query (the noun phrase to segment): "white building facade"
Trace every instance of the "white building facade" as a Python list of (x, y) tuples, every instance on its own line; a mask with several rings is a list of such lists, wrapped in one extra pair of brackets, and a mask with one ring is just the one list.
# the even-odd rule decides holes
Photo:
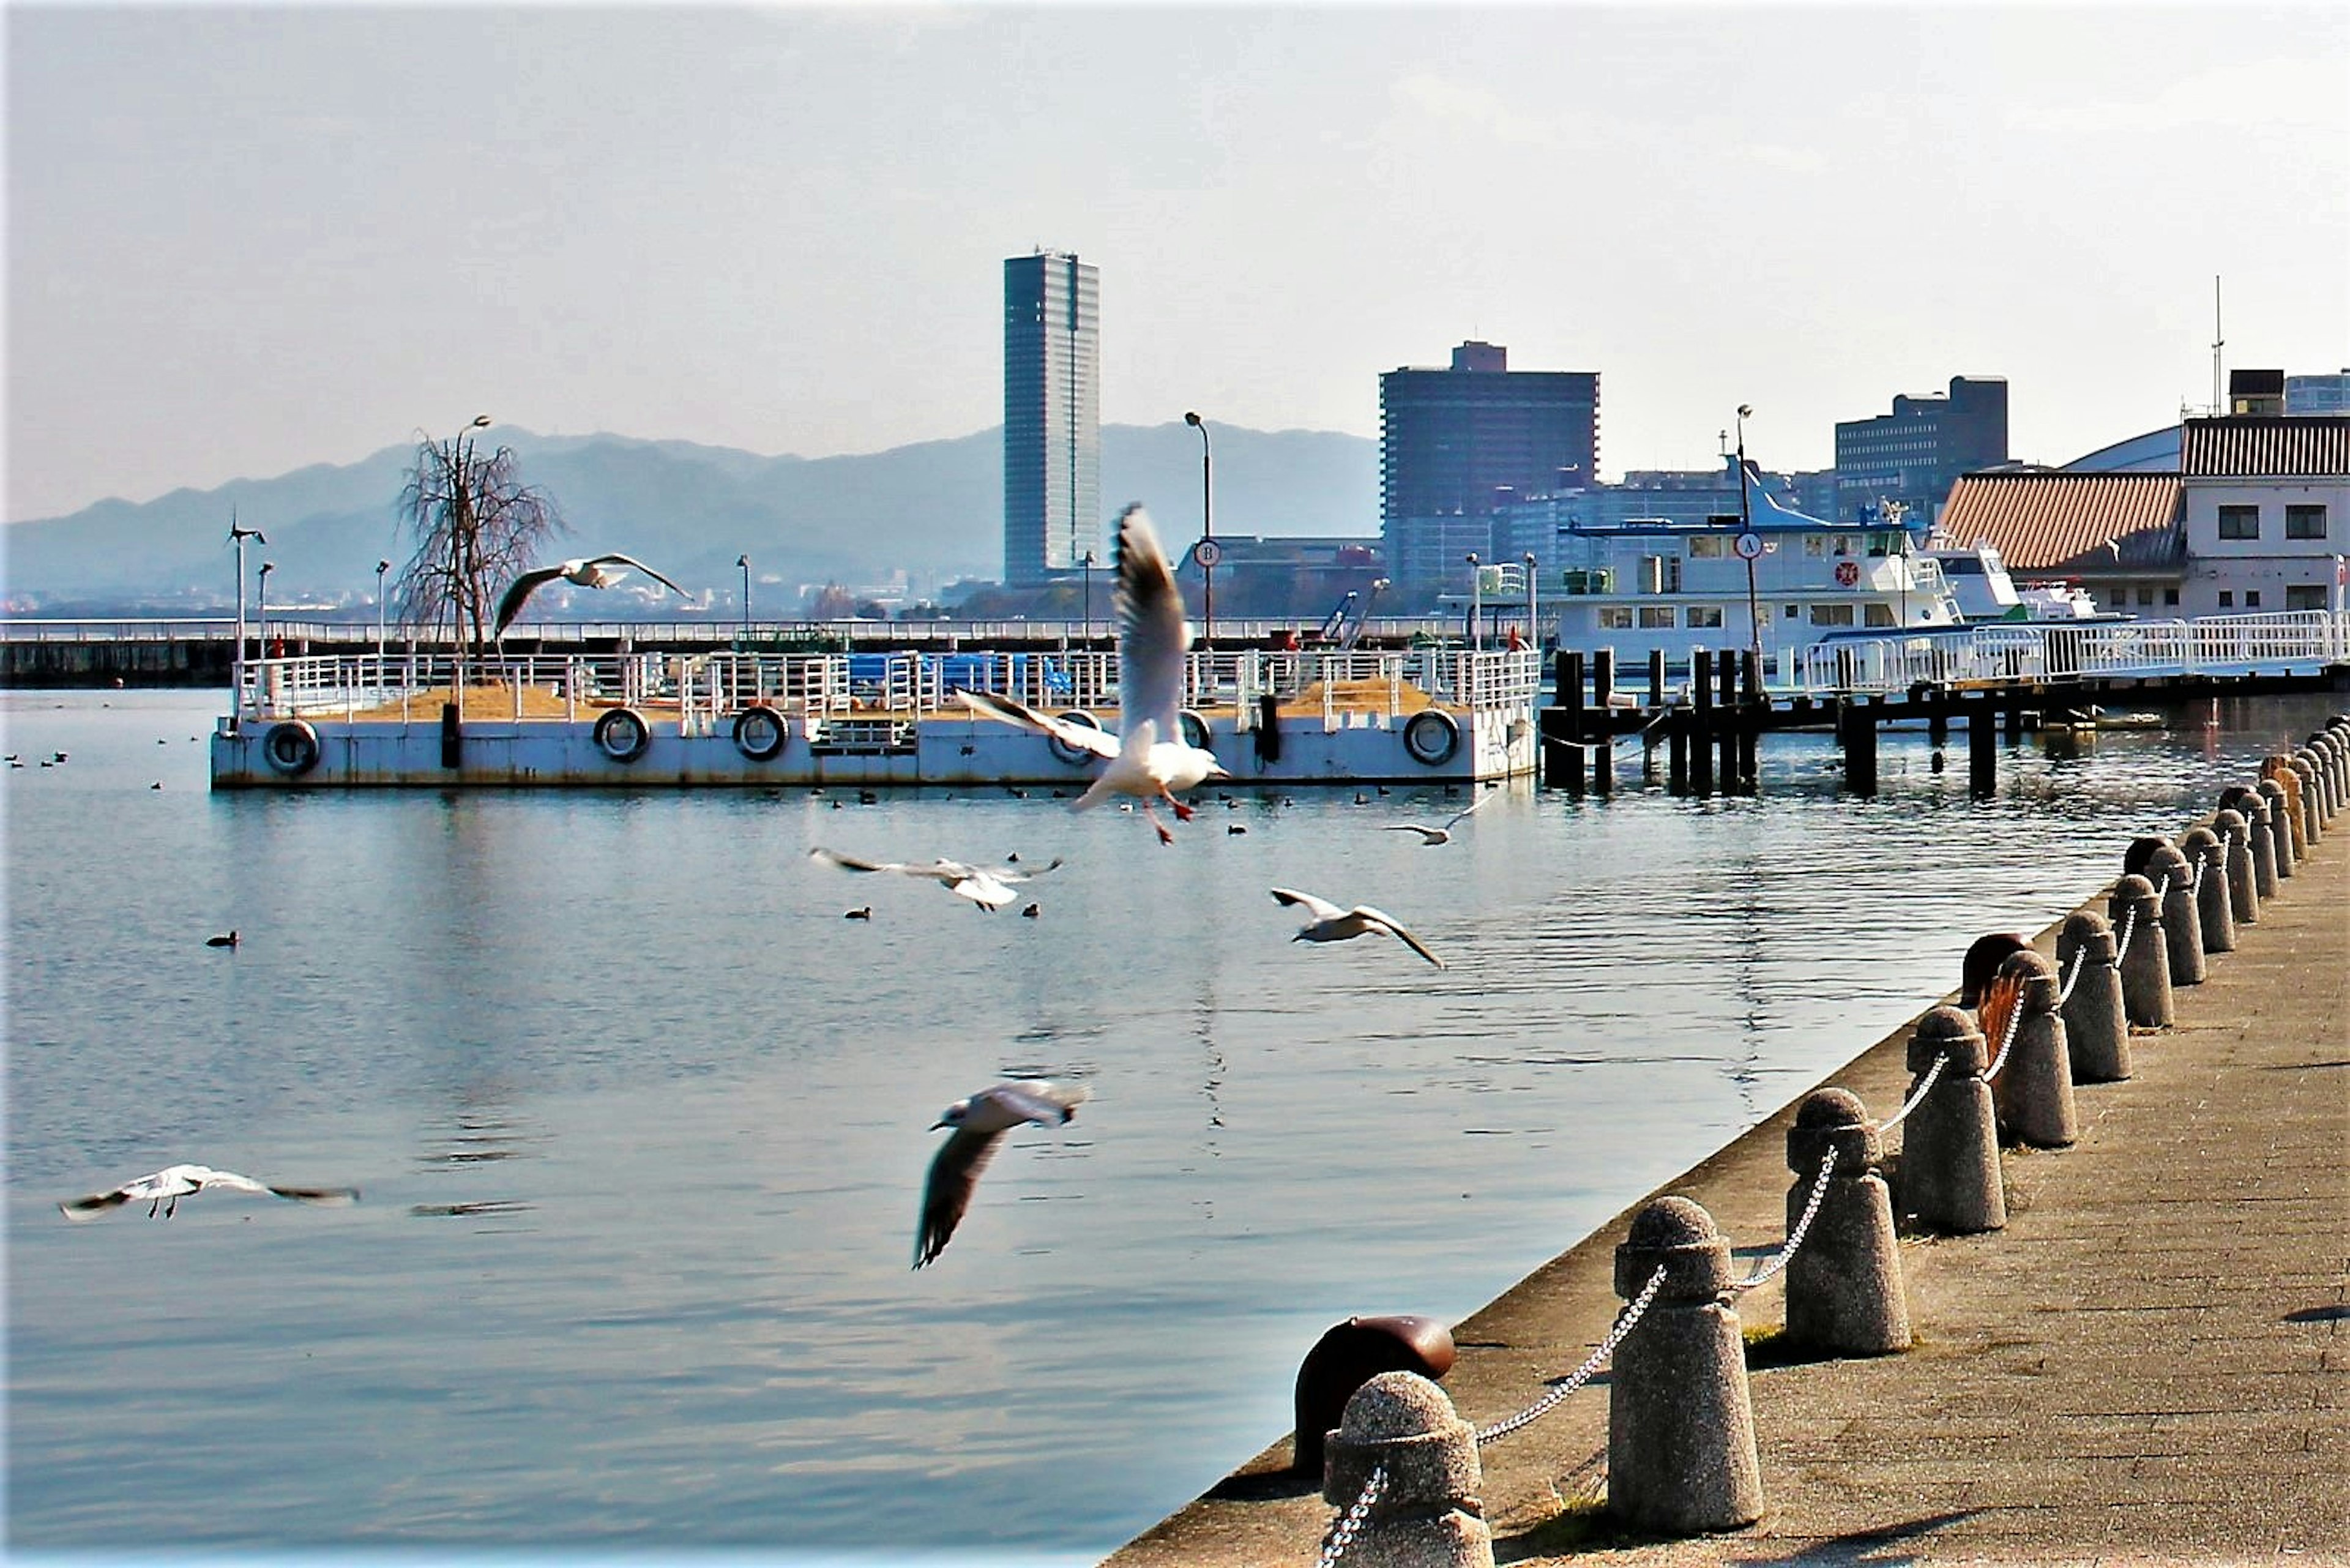
[(2187, 421), (2182, 427), (2180, 452), (2186, 565), (2180, 610), (2189, 617), (2342, 608), (2350, 542), (2350, 416), (2234, 416)]

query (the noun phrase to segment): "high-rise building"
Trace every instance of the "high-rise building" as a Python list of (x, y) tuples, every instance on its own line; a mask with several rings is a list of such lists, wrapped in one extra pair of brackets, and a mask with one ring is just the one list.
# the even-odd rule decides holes
[(1873, 519), (1884, 503), (1898, 503), (1912, 522), (1931, 522), (1947, 499), (1960, 474), (2008, 462), (2008, 388), (2004, 379), (1952, 378), (1947, 396), (1895, 397), (1889, 414), (1835, 424), (1837, 522), (1860, 523)]
[(1068, 254), (1042, 251), (1004, 261), (1004, 385), (1003, 479), (1004, 580), (1010, 587), (1032, 587), (1082, 567), (1087, 552), (1100, 548), (1098, 320), (1098, 269)]
[(1493, 550), (1492, 523), (1498, 509), (1519, 500), (1587, 485), (1596, 481), (1598, 381), (1596, 373), (1509, 371), (1503, 346), (1470, 341), (1453, 350), (1450, 369), (1402, 368), (1381, 376), (1381, 518), (1386, 554), (1396, 587), (1409, 600), (1426, 597), (1461, 580), (1466, 553)]
[(2289, 415), (2320, 415), (2350, 413), (2350, 367), (2337, 373), (2290, 375), (2285, 378), (2283, 412)]

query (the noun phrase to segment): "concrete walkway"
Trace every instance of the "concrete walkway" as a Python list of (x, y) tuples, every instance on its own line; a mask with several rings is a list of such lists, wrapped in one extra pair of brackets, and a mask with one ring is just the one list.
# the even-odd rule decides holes
[[(1732, 1534), (1669, 1542), (1624, 1536), (1592, 1503), (1605, 1493), (1607, 1374), (1521, 1433), (1483, 1449), (1484, 1501), (1499, 1561), (1612, 1568), (1775, 1563), (2350, 1563), (2350, 841), (2346, 812), (2201, 985), (2178, 989), (2176, 1029), (2133, 1032), (2134, 1079), (2076, 1088), (2080, 1140), (2063, 1152), (2007, 1151), (2008, 1228), (1978, 1238), (1904, 1240), (1902, 1253), (1916, 1348), (1892, 1357), (1773, 1366), (1760, 1354), (1751, 1379), (1767, 1511), (1759, 1525)], [(1443, 1384), (1464, 1418), (1481, 1427), (1519, 1411), (1583, 1361), (1620, 1307), (1609, 1275), (1631, 1209), (1454, 1330), (1461, 1360)], [(1312, 1484), (1289, 1480), (1285, 1438), (1211, 1493), (1111, 1557), (1114, 1566), (1311, 1563), (1333, 1511)], [(1750, 1268), (1779, 1246), (1791, 1174), (1783, 1156), (1793, 1107), (1664, 1189), (1703, 1203)], [(1898, 1108), (1907, 1089), (1906, 1026), (1826, 1081), (1856, 1091), (1880, 1119)], [(1783, 1300), (1774, 1282), (1738, 1303), (1749, 1329), (1776, 1325)]]

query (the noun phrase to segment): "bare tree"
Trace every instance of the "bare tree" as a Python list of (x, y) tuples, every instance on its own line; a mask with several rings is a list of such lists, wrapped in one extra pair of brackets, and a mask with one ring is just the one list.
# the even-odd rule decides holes
[(403, 528), (416, 540), (416, 549), (396, 585), (403, 628), (451, 626), (458, 641), (480, 654), (487, 644), (489, 620), (502, 587), (531, 566), (541, 543), (567, 531), (556, 504), (546, 493), (522, 483), (515, 453), (503, 444), (484, 457), (470, 432), (491, 422), (483, 414), (445, 442), (422, 436), (398, 504)]

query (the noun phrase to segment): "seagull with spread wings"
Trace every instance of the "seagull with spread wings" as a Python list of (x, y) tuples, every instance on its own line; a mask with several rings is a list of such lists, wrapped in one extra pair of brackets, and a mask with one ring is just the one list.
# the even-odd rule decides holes
[(1017, 896), (1013, 886), (1051, 871), (1064, 863), (1058, 858), (1034, 869), (1012, 862), (986, 868), (941, 858), (926, 864), (874, 862), (817, 846), (809, 850), (810, 858), (852, 872), (891, 873), (936, 881), (950, 891), (990, 912), (1014, 901)]
[(1451, 837), (1451, 829), (1480, 808), (1491, 795), (1481, 795), (1466, 807), (1454, 814), (1440, 826), (1432, 827), (1414, 823), (1388, 825), (1385, 831), (1409, 831), (1421, 835), (1423, 846), (1432, 846), (1449, 842)]
[(608, 553), (598, 556), (569, 559), (549, 567), (536, 568), (521, 573), (507, 588), (497, 607), (493, 636), (501, 637), (536, 588), (559, 578), (581, 587), (599, 589), (613, 586), (630, 570), (641, 572), (682, 597), (686, 591), (665, 576), (625, 554)]
[(940, 1256), (968, 1209), (978, 1180), (1006, 1132), (1025, 1124), (1066, 1126), (1087, 1094), (1083, 1086), (1040, 1080), (1014, 1080), (994, 1085), (949, 1106), (931, 1130), (950, 1127), (955, 1130), (931, 1162), (926, 1183), (913, 1267), (919, 1270)]
[(1293, 940), (1325, 942), (1349, 940), (1373, 931), (1392, 935), (1435, 967), (1444, 969), (1445, 963), (1395, 918), (1367, 905), (1346, 909), (1309, 893), (1277, 888), (1271, 890), (1273, 898), (1282, 905), (1303, 907), (1314, 919), (1297, 932)]
[(1118, 735), (1053, 717), (1010, 698), (990, 692), (959, 690), (957, 696), (977, 713), (1042, 732), (1068, 746), (1106, 758), (1109, 763), (1074, 804), (1076, 808), (1089, 807), (1116, 794), (1138, 800), (1163, 844), (1172, 844), (1172, 835), (1151, 808), (1163, 798), (1180, 821), (1190, 821), (1195, 811), (1175, 797), (1208, 780), (1231, 777), (1210, 750), (1187, 743), (1179, 720), (1190, 634), (1174, 572), (1141, 505), (1127, 506), (1118, 521), (1114, 556), (1116, 574), (1115, 610), (1119, 621), (1120, 720)]
[(334, 1206), (355, 1203), (359, 1195), (354, 1188), (301, 1188), (266, 1184), (243, 1175), (194, 1164), (180, 1164), (132, 1179), (110, 1190), (60, 1203), (65, 1217), (78, 1221), (140, 1200), (150, 1202), (149, 1218), (154, 1218), (160, 1207), (163, 1218), (172, 1218), (179, 1199), (203, 1191), (217, 1189), (261, 1194), (307, 1203)]

